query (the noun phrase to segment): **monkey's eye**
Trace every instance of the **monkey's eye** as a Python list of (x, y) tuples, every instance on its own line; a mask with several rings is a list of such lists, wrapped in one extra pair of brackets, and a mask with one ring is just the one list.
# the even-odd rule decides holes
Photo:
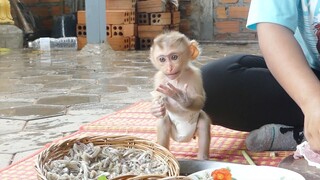
[(158, 57), (158, 60), (161, 62), (165, 62), (166, 61), (166, 57), (162, 56)]
[(176, 54), (172, 54), (174, 55), (171, 55), (171, 60), (176, 60), (180, 57)]

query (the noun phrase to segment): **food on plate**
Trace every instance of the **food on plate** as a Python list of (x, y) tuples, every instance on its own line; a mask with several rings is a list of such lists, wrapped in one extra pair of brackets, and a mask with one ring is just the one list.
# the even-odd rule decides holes
[(226, 168), (219, 168), (221, 169), (217, 169), (213, 171), (212, 170), (211, 176), (213, 179), (214, 180), (232, 180), (232, 175), (230, 171), (230, 169)]
[(318, 168), (320, 168), (320, 154), (311, 150), (310, 146), (307, 141), (304, 141), (304, 142), (300, 144), (297, 146), (297, 150), (294, 153), (293, 157), (296, 159), (303, 158), (307, 161), (310, 166), (314, 166)]
[(276, 167), (268, 166), (257, 166), (238, 164), (219, 162), (215, 162), (214, 167), (193, 173), (189, 177), (193, 180), (214, 180), (218, 179), (213, 176), (218, 174), (226, 176), (218, 176), (223, 180), (227, 179), (232, 180), (258, 180), (262, 179), (273, 180), (306, 180), (303, 176), (293, 171), (286, 169)]

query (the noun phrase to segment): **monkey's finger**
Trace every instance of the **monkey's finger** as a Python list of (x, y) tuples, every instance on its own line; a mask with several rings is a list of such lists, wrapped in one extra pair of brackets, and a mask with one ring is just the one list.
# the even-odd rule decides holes
[(156, 91), (166, 95), (168, 95), (168, 94), (167, 90), (165, 90), (162, 88), (157, 88)]
[(187, 92), (188, 84), (185, 84), (184, 87), (184, 92)]
[(168, 82), (167, 85), (167, 86), (171, 88), (171, 90), (172, 90), (176, 92), (179, 90), (175, 87), (175, 86)]
[(159, 113), (155, 114), (151, 114), (157, 118), (161, 118), (165, 116), (164, 115), (163, 113)]
[(165, 85), (161, 84), (157, 87), (160, 89), (169, 90), (169, 87)]
[(155, 116), (156, 117), (163, 117), (165, 114), (165, 107), (164, 106), (161, 106), (157, 107), (152, 107), (151, 110), (151, 114)]
[(161, 88), (167, 91), (171, 91), (174, 92), (178, 91), (178, 89), (170, 83), (165, 84), (167, 85), (160, 84), (162, 85), (159, 85), (159, 88)]
[(159, 118), (157, 117), (161, 117), (161, 112), (157, 111), (155, 111), (151, 110), (151, 114), (156, 117)]
[(160, 103), (159, 101), (156, 101), (152, 103), (151, 109), (164, 109), (165, 107), (164, 103)]
[(170, 95), (171, 93), (170, 97), (173, 97), (178, 96), (183, 92), (181, 90), (177, 88), (173, 85), (171, 83), (167, 83), (168, 87), (169, 85), (170, 91)]
[(174, 92), (172, 90), (165, 86), (161, 86), (161, 85), (155, 90), (157, 91), (168, 96), (172, 96), (172, 95)]
[(177, 95), (178, 93), (170, 89), (165, 90), (161, 89), (157, 89), (157, 91), (167, 96), (172, 98), (173, 97)]

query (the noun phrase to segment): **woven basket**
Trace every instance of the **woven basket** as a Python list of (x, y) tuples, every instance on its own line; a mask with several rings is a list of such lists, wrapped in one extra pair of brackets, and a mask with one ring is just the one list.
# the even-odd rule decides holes
[(148, 140), (135, 137), (131, 136), (121, 135), (123, 136), (89, 136), (73, 138), (62, 140), (52, 144), (38, 155), (36, 159), (35, 168), (37, 172), (37, 176), (39, 180), (47, 180), (46, 175), (48, 174), (44, 168), (45, 164), (58, 159), (63, 159), (64, 156), (68, 154), (69, 150), (73, 147), (74, 143), (79, 142), (86, 144), (92, 143), (96, 146), (108, 146), (116, 148), (133, 148), (145, 151), (149, 151), (153, 152), (155, 158), (167, 164), (169, 169), (167, 174), (149, 175), (135, 175), (119, 176), (114, 179), (160, 179), (166, 177), (178, 177), (180, 169), (179, 164), (175, 157), (167, 149), (163, 147), (158, 144)]

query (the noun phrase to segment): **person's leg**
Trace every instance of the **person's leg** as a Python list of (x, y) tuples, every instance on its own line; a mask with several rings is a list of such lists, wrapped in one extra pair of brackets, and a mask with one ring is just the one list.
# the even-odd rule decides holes
[(275, 151), (280, 150), (278, 151), (285, 150), (295, 150), (298, 144), (302, 143), (305, 139), (303, 132), (303, 127), (298, 127), (288, 126), (281, 124), (266, 124), (258, 129), (251, 131), (247, 137), (245, 143), (246, 141), (246, 147), (251, 151), (258, 151), (256, 152), (263, 151), (271, 150)]
[(303, 126), (303, 114), (300, 109), (273, 77), (267, 67), (263, 58), (259, 56), (247, 55), (236, 55), (213, 61), (201, 67), (204, 87), (206, 94), (206, 100), (204, 110), (212, 119), (212, 123), (238, 130), (247, 131), (251, 131), (259, 128), (263, 125), (273, 123), (301, 127)]
[[(267, 124), (256, 130), (250, 132), (250, 133), (246, 140), (246, 144), (248, 148), (249, 149), (254, 151), (275, 150), (295, 150), (296, 148), (296, 143), (299, 144), (303, 141), (305, 141), (305, 139), (303, 133), (303, 127), (298, 127), (288, 126), (273, 124)], [(313, 71), (320, 81), (320, 71), (314, 70)], [(263, 135), (265, 135), (267, 134), (272, 135), (270, 136), (274, 138), (267, 138)], [(295, 141), (292, 141), (292, 136), (294, 137)]]
[[(249, 150), (274, 149), (282, 148), (286, 149), (300, 142), (301, 137), (294, 139), (295, 134), (299, 134), (303, 128), (303, 113), (293, 100), (287, 94), (270, 73), (262, 57), (249, 55), (235, 55), (216, 61), (210, 62), (202, 67), (202, 72), (204, 87), (207, 97), (204, 110), (212, 120), (212, 124), (221, 125), (232, 129), (244, 131), (252, 131), (247, 139), (247, 145)], [(262, 143), (263, 148), (255, 149), (257, 143)], [(261, 128), (260, 130), (253, 131), (253, 130)], [(288, 139), (288, 142), (283, 141)]]

